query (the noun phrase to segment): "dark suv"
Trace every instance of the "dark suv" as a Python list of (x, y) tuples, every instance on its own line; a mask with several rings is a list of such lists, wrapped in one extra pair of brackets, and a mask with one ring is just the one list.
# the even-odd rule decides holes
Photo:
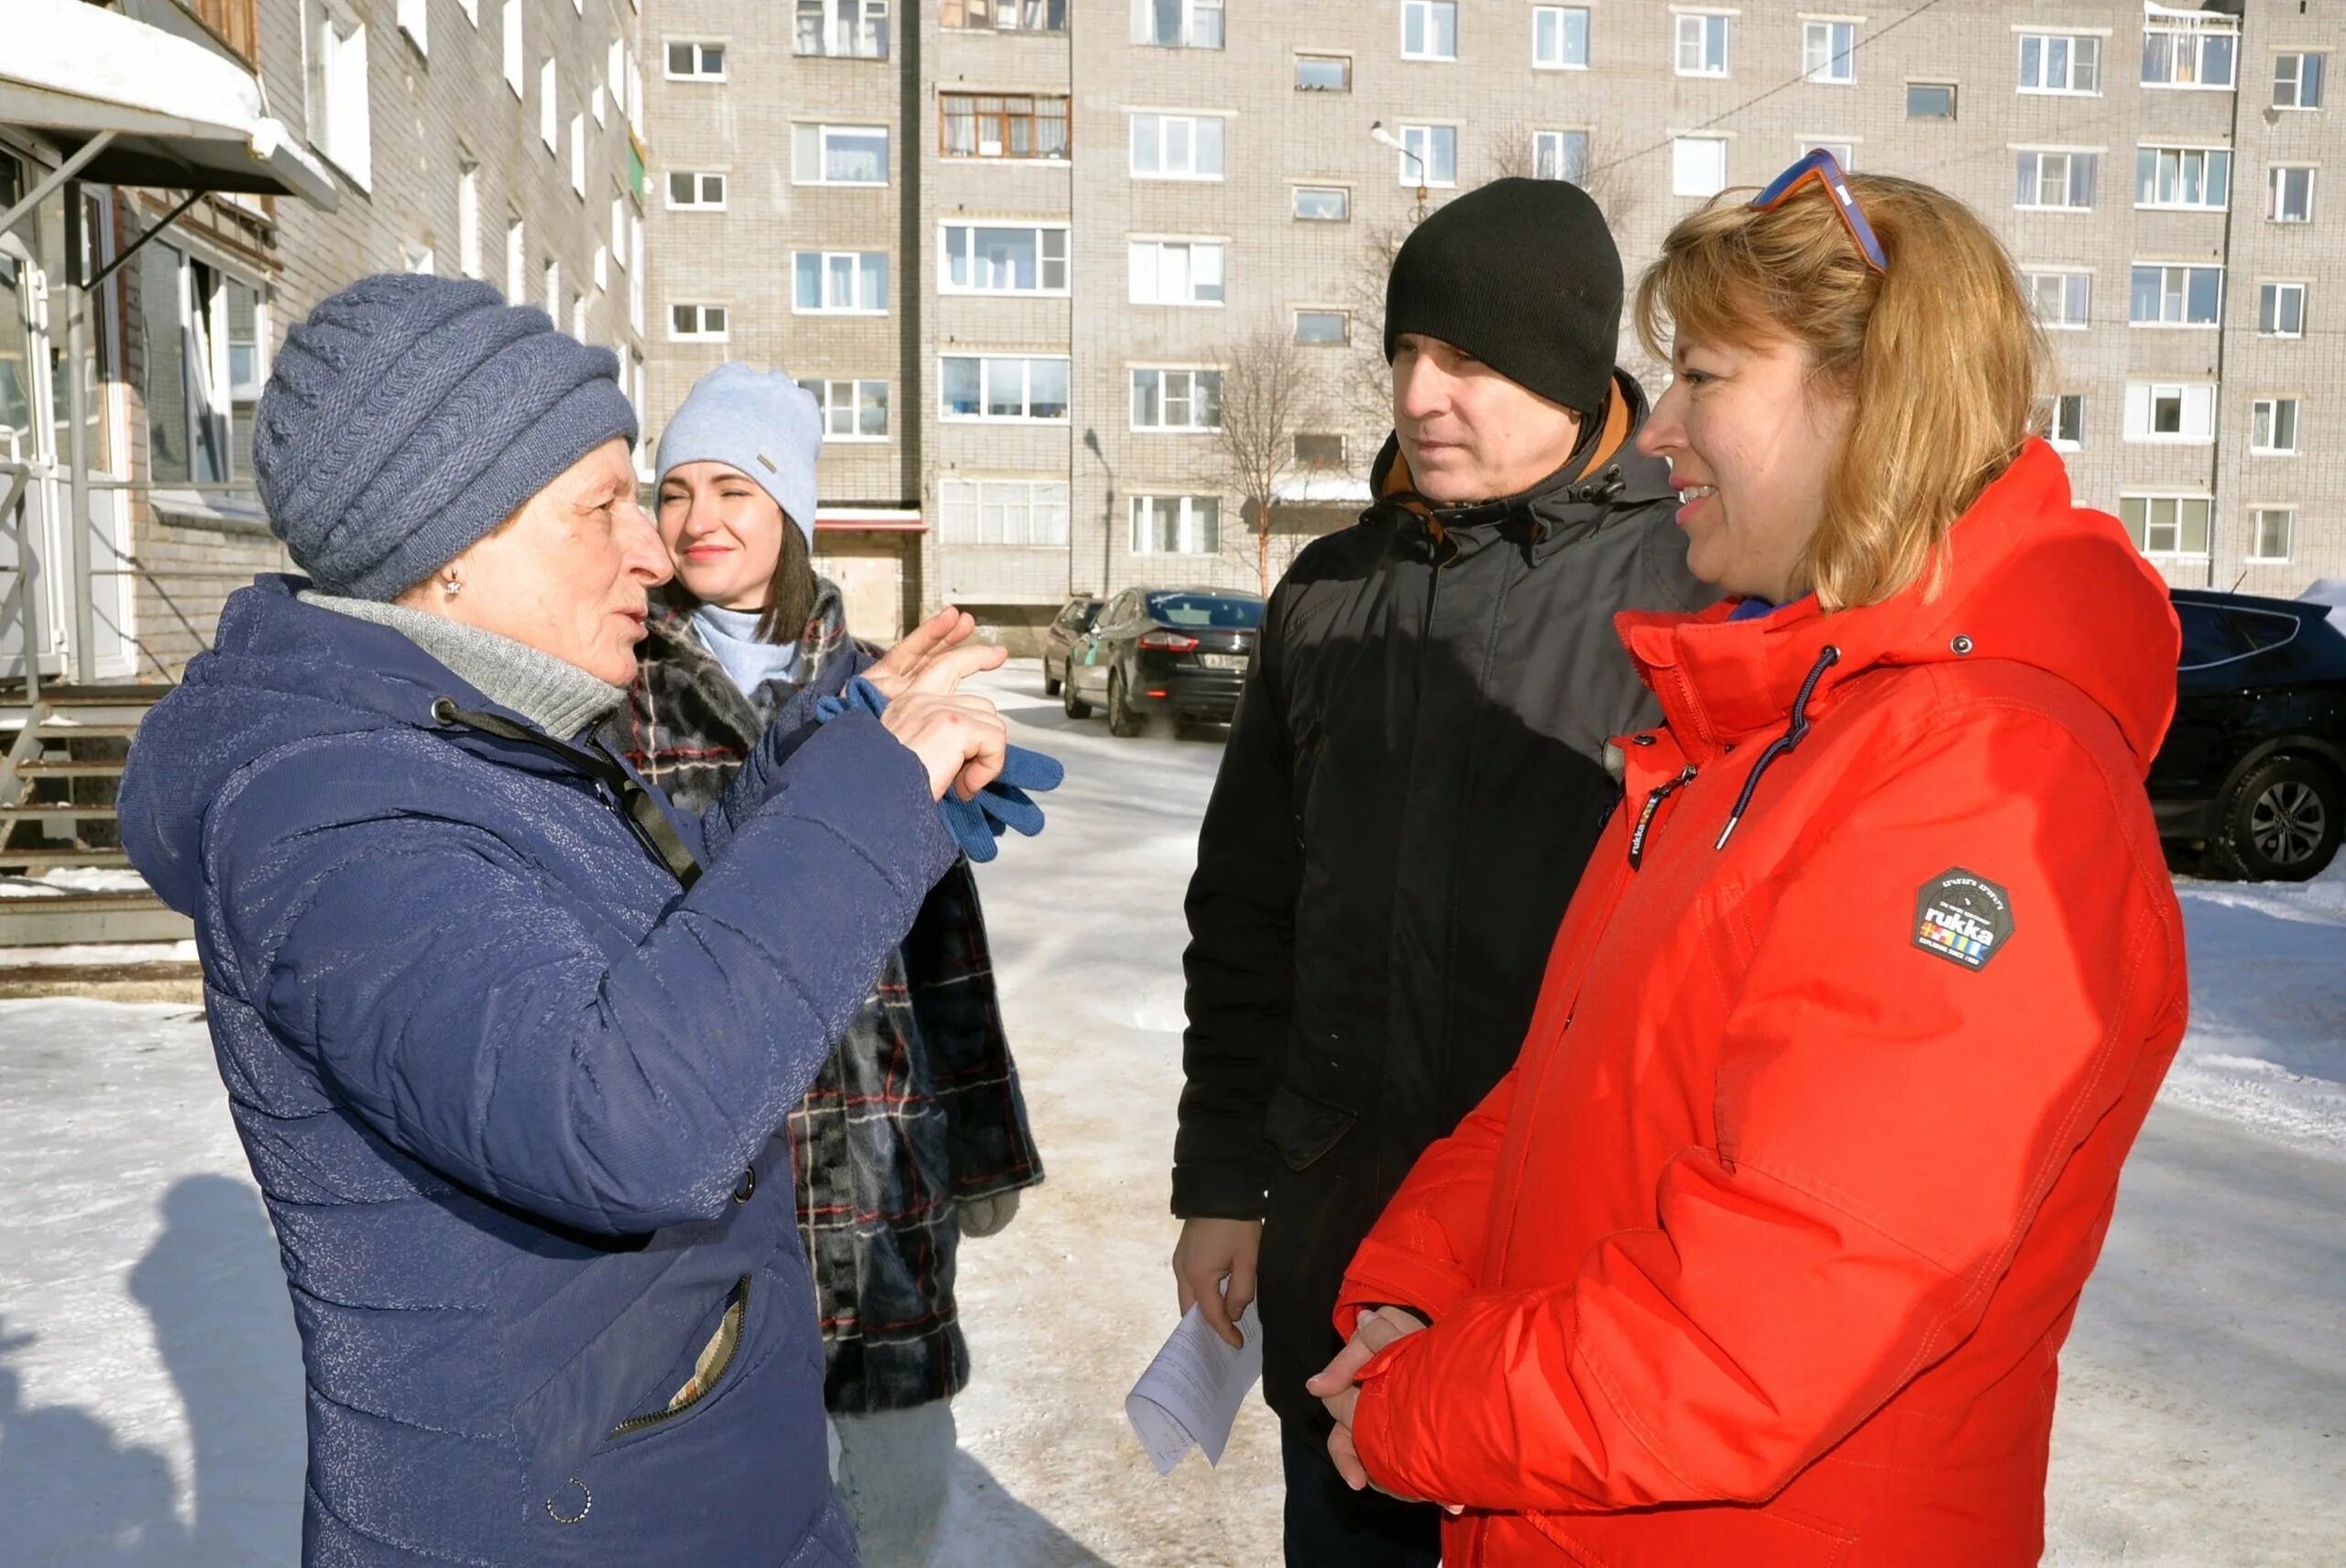
[(2160, 830), (2181, 866), (2255, 880), (2305, 881), (2320, 873), (2335, 856), (2346, 819), (2346, 638), (2322, 604), (2176, 588), (2172, 595), (2182, 630), (2176, 716), (2149, 774), (2148, 788)]

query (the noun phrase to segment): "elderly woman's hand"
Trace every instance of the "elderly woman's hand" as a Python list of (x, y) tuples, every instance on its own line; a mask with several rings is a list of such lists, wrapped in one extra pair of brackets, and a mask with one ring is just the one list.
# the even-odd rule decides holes
[(862, 674), (891, 702), (912, 692), (943, 696), (955, 692), (960, 681), (974, 674), (1000, 667), (1007, 659), (1006, 650), (992, 644), (966, 645), (977, 628), (974, 617), (949, 606), (905, 637)]
[(941, 799), (949, 787), (965, 799), (971, 798), (1000, 774), (1005, 762), (1006, 727), (993, 703), (982, 697), (955, 694), (937, 694), (915, 689), (890, 702), (880, 720), (885, 729), (918, 757), (927, 773), (932, 797)]

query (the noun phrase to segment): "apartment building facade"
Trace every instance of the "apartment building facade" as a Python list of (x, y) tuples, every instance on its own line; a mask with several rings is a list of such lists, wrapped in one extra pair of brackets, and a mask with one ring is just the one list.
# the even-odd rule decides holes
[[(2346, 195), (2333, 190), (2346, 140), (2331, 71), (2346, 26), (2339, 0), (2239, 0), (2203, 8), (2121, 0), (1969, 0), (1882, 9), (1775, 0), (1737, 5), (1498, 0), (932, 0), (908, 17), (883, 0), (799, 0), (788, 27), (749, 0), (652, 0), (646, 28), (654, 170), (650, 424), (654, 433), (698, 370), (731, 356), (784, 367), (822, 386), (830, 422), (819, 557), (876, 552), (857, 523), (896, 531), (898, 575), (864, 598), (866, 625), (893, 593), (898, 621), (949, 598), (1015, 636), (1071, 593), (1150, 582), (1257, 585), (1253, 521), (1212, 428), (1265, 333), (1295, 345), (1294, 465), (1278, 481), (1271, 563), (1355, 512), (1387, 422), (1379, 412), (1381, 271), (1393, 246), (1427, 209), (1501, 173), (1577, 179), (1606, 207), (1634, 275), (1673, 223), (1723, 188), (1760, 184), (1811, 146), (1831, 146), (1854, 169), (1924, 178), (1960, 194), (2002, 236), (2049, 329), (2059, 368), (2043, 413), (2086, 501), (2118, 513), (2173, 582), (2286, 594), (2346, 569), (2346, 313), (2319, 263), (2346, 252)], [(1660, 374), (1625, 334), (1624, 359), (1659, 389)], [(689, 68), (713, 45), (729, 63), (721, 78)]]

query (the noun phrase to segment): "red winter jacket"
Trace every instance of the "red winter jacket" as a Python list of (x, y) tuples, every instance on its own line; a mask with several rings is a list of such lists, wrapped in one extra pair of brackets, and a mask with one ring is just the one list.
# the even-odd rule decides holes
[(2108, 515), (2074, 508), (2060, 459), (2035, 441), (1956, 525), (1940, 587), (1827, 616), (1808, 599), (1760, 620), (1628, 614), (1619, 629), (1667, 715), (1661, 729), (1624, 737), (1627, 795), (1563, 922), (1520, 1059), (1483, 1104), (1420, 1160), (1358, 1254), (1342, 1291), (1341, 1332), (1367, 1303), (1410, 1303), (1433, 1321), (1365, 1368), (1354, 1433), (1368, 1473), (1393, 1492), (1467, 1506), (1443, 1543), (1453, 1568), (1573, 1563), (1596, 1568), (1989, 1568), (2037, 1563), (2057, 1354), (2110, 1221), (2120, 1170), (2186, 1025), (2184, 933), (2141, 782), (2172, 714), (2178, 631), (2163, 587)]

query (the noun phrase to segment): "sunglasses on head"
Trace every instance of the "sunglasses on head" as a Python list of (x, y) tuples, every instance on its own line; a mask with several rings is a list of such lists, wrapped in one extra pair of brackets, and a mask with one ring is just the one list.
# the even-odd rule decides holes
[(1770, 211), (1783, 203), (1812, 180), (1821, 185), (1833, 200), (1835, 209), (1873, 269), (1886, 273), (1888, 264), (1885, 250), (1859, 206), (1836, 159), (1827, 149), (1815, 148), (1788, 168), (1748, 204), (1756, 211)]

